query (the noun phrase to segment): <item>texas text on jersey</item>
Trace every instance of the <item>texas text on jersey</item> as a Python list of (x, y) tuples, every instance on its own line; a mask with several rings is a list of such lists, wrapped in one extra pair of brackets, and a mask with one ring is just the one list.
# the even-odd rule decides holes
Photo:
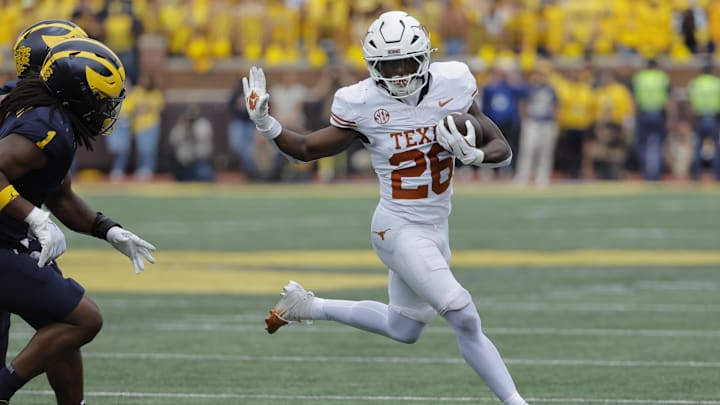
[(372, 163), (379, 180), (381, 200), (378, 208), (388, 211), (400, 219), (412, 223), (439, 223), (447, 219), (451, 208), (453, 157), (436, 143), (436, 124), (450, 112), (467, 112), (472, 104), (477, 91), (476, 81), (466, 64), (460, 62), (435, 62), (430, 65), (430, 81), (418, 105), (410, 105), (388, 95), (370, 78), (337, 91), (333, 102), (330, 123), (337, 127), (354, 129), (366, 137), (365, 146), (371, 154)]

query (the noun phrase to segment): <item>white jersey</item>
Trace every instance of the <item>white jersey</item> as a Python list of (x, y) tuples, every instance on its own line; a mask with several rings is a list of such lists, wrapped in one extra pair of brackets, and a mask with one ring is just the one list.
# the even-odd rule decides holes
[(430, 84), (420, 103), (415, 106), (406, 104), (390, 96), (370, 78), (338, 90), (334, 97), (330, 122), (333, 126), (353, 129), (364, 135), (368, 141), (364, 145), (371, 154), (371, 161), (380, 183), (380, 199), (377, 210), (383, 210), (405, 223), (426, 224), (438, 224), (447, 220), (451, 210), (452, 178), (455, 159), (436, 142), (436, 125), (443, 117), (452, 112), (467, 112), (477, 93), (477, 84), (467, 65), (460, 62), (437, 62), (430, 65)]

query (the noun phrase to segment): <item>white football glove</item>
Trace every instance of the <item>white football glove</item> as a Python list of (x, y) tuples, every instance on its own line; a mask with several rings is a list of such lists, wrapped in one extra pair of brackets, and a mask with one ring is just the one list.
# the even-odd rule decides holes
[(143, 258), (151, 263), (155, 263), (154, 257), (149, 253), (156, 250), (156, 247), (142, 239), (133, 233), (118, 226), (114, 226), (107, 231), (106, 240), (116, 249), (131, 259), (136, 274), (144, 270), (144, 263)]
[[(451, 153), (464, 164), (468, 165), (481, 163), (484, 157), (484, 153), (475, 147), (476, 139), (475, 128), (468, 119), (465, 123), (467, 131), (467, 135), (463, 136), (457, 129), (453, 118), (448, 116), (440, 120), (437, 126), (437, 142), (446, 150)], [(447, 122), (447, 128), (443, 123)]]
[(269, 115), (269, 95), (266, 90), (266, 82), (264, 73), (262, 68), (252, 66), (249, 72), (249, 78), (243, 77), (242, 81), (245, 100), (248, 114), (250, 118), (255, 124), (257, 129), (262, 136), (270, 140), (275, 138), (280, 135), (282, 128), (277, 120)]
[(49, 218), (49, 212), (34, 207), (24, 220), (29, 226), (29, 235), (35, 238), (40, 242), (41, 250), (38, 260), (38, 265), (41, 269), (64, 253), (67, 247), (65, 237), (60, 228)]

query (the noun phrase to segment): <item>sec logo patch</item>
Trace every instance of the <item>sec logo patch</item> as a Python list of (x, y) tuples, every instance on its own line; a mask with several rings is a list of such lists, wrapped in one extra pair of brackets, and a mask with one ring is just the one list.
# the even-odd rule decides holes
[(388, 122), (390, 118), (390, 115), (388, 111), (384, 109), (379, 109), (375, 111), (374, 116), (374, 121), (379, 124), (384, 124)]

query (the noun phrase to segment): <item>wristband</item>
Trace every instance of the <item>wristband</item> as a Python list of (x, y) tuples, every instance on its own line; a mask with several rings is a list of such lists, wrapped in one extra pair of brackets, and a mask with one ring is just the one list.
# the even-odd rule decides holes
[(0, 190), (0, 211), (4, 209), (8, 204), (20, 196), (20, 195), (14, 187), (10, 184)]
[(122, 227), (122, 226), (100, 212), (98, 212), (92, 224), (90, 233), (91, 235), (100, 239), (106, 240), (106, 235), (110, 228), (115, 227)]
[(269, 140), (272, 140), (276, 138), (281, 134), (282, 130), (282, 126), (275, 118), (271, 116), (266, 116), (267, 120), (264, 120), (264, 123), (269, 125), (263, 125), (263, 128), (259, 128), (261, 127), (256, 124), (256, 128), (260, 134), (260, 135)]

